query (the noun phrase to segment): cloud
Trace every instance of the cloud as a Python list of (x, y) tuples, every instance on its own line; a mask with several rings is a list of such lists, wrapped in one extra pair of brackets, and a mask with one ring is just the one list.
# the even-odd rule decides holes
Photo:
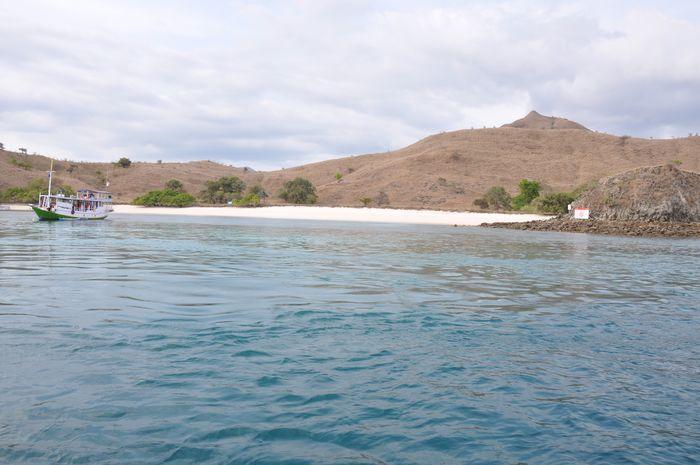
[(0, 139), (7, 147), (26, 146), (32, 151), (85, 160), (111, 160), (124, 154), (138, 160), (177, 160), (210, 159), (262, 169), (290, 166), (327, 157), (395, 149), (442, 130), (499, 125), (522, 116), (531, 109), (575, 119), (592, 128), (641, 136), (668, 136), (700, 131), (697, 113), (700, 85), (698, 9), (662, 8), (653, 2), (620, 3), (614, 9), (604, 2), (569, 3), (508, 1), (434, 2), (303, 1), (259, 3), (242, 1), (168, 2), (59, 2), (35, 0), (0, 6)]

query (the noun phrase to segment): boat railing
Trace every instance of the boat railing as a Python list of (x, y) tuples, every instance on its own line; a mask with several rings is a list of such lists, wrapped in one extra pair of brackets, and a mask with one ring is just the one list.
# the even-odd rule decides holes
[(50, 198), (51, 199), (61, 199), (69, 201), (97, 202), (108, 203), (112, 203), (112, 198), (110, 197), (98, 198), (100, 197), (90, 197), (71, 195), (71, 196), (56, 194), (46, 195), (48, 194), (41, 194), (40, 199)]

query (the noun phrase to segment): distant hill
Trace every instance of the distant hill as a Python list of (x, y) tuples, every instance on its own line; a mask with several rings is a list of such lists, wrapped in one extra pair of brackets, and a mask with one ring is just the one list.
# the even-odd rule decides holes
[[(149, 190), (161, 188), (168, 179), (180, 179), (188, 191), (195, 194), (202, 190), (207, 181), (223, 176), (239, 176), (249, 185), (259, 183), (272, 195), (271, 202), (282, 203), (274, 195), (285, 181), (300, 176), (307, 178), (317, 186), (320, 205), (341, 206), (360, 206), (362, 197), (375, 198), (375, 203), (390, 207), (459, 210), (474, 209), (472, 202), (491, 186), (499, 185), (514, 193), (521, 178), (540, 180), (545, 191), (570, 190), (586, 182), (638, 167), (664, 164), (675, 160), (685, 170), (700, 172), (700, 137), (666, 140), (654, 140), (615, 136), (591, 131), (574, 122), (561, 118), (546, 117), (533, 112), (522, 119), (497, 129), (460, 130), (432, 135), (400, 150), (390, 152), (346, 157), (275, 171), (261, 172), (204, 161), (184, 163), (134, 163), (128, 168), (117, 167), (112, 164), (58, 161), (56, 169), (59, 180), (75, 187), (104, 188), (106, 178), (118, 202), (127, 202)], [(45, 177), (50, 158), (0, 151), (0, 189), (22, 185), (38, 177)], [(335, 179), (335, 173), (343, 174), (340, 182)], [(550, 123), (542, 127), (542, 117)]]

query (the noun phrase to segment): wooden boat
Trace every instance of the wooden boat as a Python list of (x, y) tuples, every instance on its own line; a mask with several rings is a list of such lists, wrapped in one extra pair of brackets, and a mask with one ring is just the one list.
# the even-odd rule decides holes
[(72, 220), (96, 220), (106, 218), (112, 210), (112, 198), (110, 192), (87, 189), (79, 190), (76, 195), (51, 194), (51, 183), (53, 171), (49, 170), (49, 178), (48, 193), (40, 195), (38, 204), (34, 205), (30, 205), (41, 221)]

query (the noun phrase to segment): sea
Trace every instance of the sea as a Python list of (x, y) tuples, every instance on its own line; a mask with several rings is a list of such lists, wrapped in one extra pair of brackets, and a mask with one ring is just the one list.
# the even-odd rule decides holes
[(115, 214), (103, 221), (38, 223), (29, 212), (0, 212), (0, 464), (398, 464), (697, 464), (700, 460), (700, 240), (652, 239), (439, 226)]

